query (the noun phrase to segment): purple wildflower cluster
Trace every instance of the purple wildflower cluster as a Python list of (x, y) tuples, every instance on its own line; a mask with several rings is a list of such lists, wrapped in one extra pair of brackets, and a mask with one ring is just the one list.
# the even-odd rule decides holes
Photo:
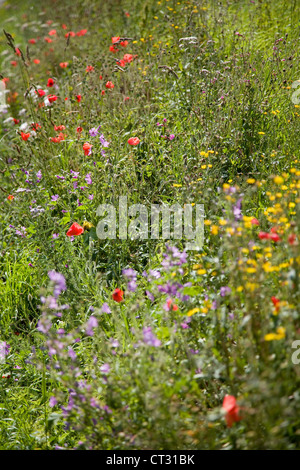
[(109, 143), (105, 138), (103, 134), (99, 134), (99, 130), (101, 127), (101, 125), (100, 125), (96, 128), (94, 127), (89, 130), (89, 133), (91, 137), (95, 137), (99, 135), (100, 142), (103, 148), (102, 147), (101, 152), (102, 156), (105, 156), (106, 154), (104, 148), (107, 148), (109, 145)]
[[(175, 138), (175, 135), (174, 134), (171, 134), (167, 135), (161, 135), (160, 137), (168, 140), (171, 141)], [(164, 118), (162, 123), (157, 122), (157, 127), (165, 127), (167, 122), (167, 120), (168, 119)]]
[(125, 276), (128, 280), (127, 289), (132, 292), (135, 292), (137, 287), (137, 282), (136, 284), (137, 279), (137, 275), (136, 271), (131, 268), (127, 268), (129, 269), (124, 269), (122, 272), (123, 276)]

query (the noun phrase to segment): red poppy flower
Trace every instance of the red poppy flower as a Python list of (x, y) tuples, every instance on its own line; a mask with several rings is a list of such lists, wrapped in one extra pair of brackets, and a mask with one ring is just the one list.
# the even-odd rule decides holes
[(48, 97), (47, 97), (50, 103), (51, 103), (57, 100), (57, 96), (55, 95), (48, 95)]
[(258, 236), (259, 236), (260, 239), (267, 239), (269, 238), (269, 234), (266, 232), (259, 232)]
[(15, 53), (17, 56), (21, 56), (21, 52), (19, 48), (17, 48), (15, 49)]
[(239, 415), (239, 411), (240, 409), (236, 402), (236, 398), (235, 397), (230, 395), (226, 395), (224, 398), (222, 407), (226, 412), (225, 418), (227, 423), (227, 427), (231, 427), (234, 422), (238, 422), (242, 419)]
[(125, 12), (126, 17), (130, 17), (130, 14), (127, 12)]
[(259, 225), (259, 221), (255, 218), (254, 217), (251, 221), (251, 224), (254, 225)]
[(75, 34), (78, 36), (83, 36), (87, 33), (87, 29), (83, 29), (79, 31)]
[(25, 141), (27, 141), (30, 136), (30, 133), (27, 133), (21, 132), (21, 138)]
[(112, 40), (112, 44), (115, 44), (119, 42), (120, 41), (120, 37), (112, 37), (111, 40)]
[(86, 72), (90, 72), (94, 71), (94, 67), (90, 65), (86, 67)]
[(40, 62), (40, 60), (39, 59), (35, 59), (32, 61), (36, 64), (39, 64)]
[(117, 65), (122, 66), (120, 67), (125, 67), (126, 63), (122, 58), (121, 60), (117, 62)]
[(51, 38), (45, 37), (44, 40), (48, 43), (52, 43), (53, 42)]
[(38, 90), (36, 90), (35, 93), (39, 95), (41, 97), (45, 95), (46, 93), (44, 90), (40, 89)]
[(125, 102), (129, 100), (130, 98), (129, 97), (125, 97), (124, 100)]
[(83, 144), (83, 147), (84, 153), (87, 157), (88, 154), (89, 156), (90, 150), (92, 147), (92, 145), (87, 142)]
[(11, 61), (11, 65), (14, 67), (17, 66), (17, 61)]
[(102, 97), (104, 94), (105, 96), (105, 91), (103, 89), (101, 92)]
[(76, 36), (75, 32), (71, 31), (65, 34), (65, 38), (68, 38), (69, 36), (72, 37)]
[(135, 137), (132, 137), (128, 139), (128, 144), (134, 146), (138, 145), (140, 142), (139, 138)]
[(61, 131), (65, 129), (65, 126), (64, 125), (60, 125), (58, 126), (54, 125), (54, 130), (57, 131)]
[(80, 95), (76, 95), (76, 99), (79, 104), (82, 98), (82, 96)]
[(271, 300), (275, 308), (276, 312), (278, 312), (280, 308), (280, 300), (274, 296), (270, 298), (272, 299)]
[(124, 54), (123, 59), (126, 63), (128, 63), (132, 62), (133, 58), (133, 55), (131, 54)]
[(108, 81), (105, 86), (107, 89), (113, 89), (114, 88), (114, 84), (110, 81)]
[(20, 120), (15, 118), (13, 118), (14, 123), (15, 125), (19, 124)]
[(14, 199), (14, 196), (12, 195), (10, 195), (6, 198), (10, 201)]
[(128, 41), (121, 41), (120, 43), (121, 47), (126, 47), (128, 45)]
[(117, 302), (121, 302), (123, 300), (123, 296), (124, 292), (121, 289), (117, 288), (116, 288), (113, 293), (112, 296), (113, 300), (115, 300)]
[(66, 139), (64, 138), (66, 137), (61, 131), (58, 136), (54, 137), (53, 136), (50, 140), (55, 143), (57, 143)]
[(83, 233), (84, 232), (84, 228), (80, 226), (76, 221), (75, 224), (74, 222), (66, 233), (67, 236), (77, 236)]
[(27, 41), (31, 44), (36, 44), (36, 40), (34, 39), (30, 39)]
[(113, 45), (109, 47), (110, 52), (111, 52), (115, 53), (119, 51), (119, 49), (115, 48), (115, 45), (114, 47)]
[(49, 78), (47, 83), (47, 87), (52, 87), (54, 84), (55, 83), (53, 79), (51, 78)]
[(288, 237), (288, 242), (290, 245), (294, 245), (296, 241), (296, 234), (292, 233), (294, 234), (290, 234)]
[(270, 234), (269, 235), (269, 239), (270, 239), (275, 242), (277, 242), (281, 241), (281, 239), (277, 233), (272, 233)]
[(31, 127), (34, 131), (37, 131), (40, 127), (41, 129), (41, 125), (37, 123), (33, 123), (32, 122)]
[(178, 310), (178, 306), (175, 304), (174, 304), (172, 299), (170, 298), (168, 298), (166, 302), (167, 304), (167, 306), (169, 310), (172, 309), (173, 311), (177, 311)]
[(103, 79), (102, 75), (100, 75), (99, 78), (101, 81)]
[(82, 127), (77, 127), (76, 131), (78, 132), (76, 133), (81, 133), (83, 129)]
[(66, 68), (68, 66), (68, 62), (62, 62), (59, 64), (61, 68)]
[(48, 34), (51, 36), (52, 36), (56, 35), (56, 30), (54, 29), (52, 30), (50, 30)]

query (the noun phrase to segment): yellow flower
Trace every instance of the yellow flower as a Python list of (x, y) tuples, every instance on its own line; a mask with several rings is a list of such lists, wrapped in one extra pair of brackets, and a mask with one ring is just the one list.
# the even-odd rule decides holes
[(84, 229), (89, 231), (92, 227), (93, 227), (95, 226), (91, 223), (87, 221), (84, 221), (83, 223), (83, 227)]
[(199, 308), (195, 308), (191, 310), (190, 309), (187, 313), (187, 316), (191, 316), (200, 311), (200, 310)]
[(276, 333), (272, 333), (266, 334), (264, 338), (266, 342), (267, 341), (270, 341), (284, 339), (285, 337), (285, 331), (286, 331), (284, 327), (278, 327), (276, 331), (278, 332)]
[(250, 273), (255, 273), (256, 272), (256, 268), (252, 267), (250, 267), (246, 269), (246, 272), (252, 274)]
[(280, 185), (284, 182), (284, 179), (280, 176), (275, 176), (274, 179), (274, 183)]
[(202, 268), (202, 269), (197, 270), (197, 274), (200, 275), (206, 274), (206, 270)]
[(214, 225), (212, 225), (211, 228), (211, 232), (213, 235), (217, 235), (218, 233), (218, 226)]

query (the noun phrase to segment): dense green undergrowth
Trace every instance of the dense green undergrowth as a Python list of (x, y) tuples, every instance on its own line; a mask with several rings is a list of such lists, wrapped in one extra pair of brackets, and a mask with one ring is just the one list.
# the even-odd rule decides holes
[[(300, 430), (299, 211), (299, 35), (300, 17), (298, 1), (109, 1), (8, 1), (1, 6), (0, 72), (6, 86), (5, 97), (7, 107), (0, 107), (0, 227), (1, 231), (0, 252), (0, 449), (299, 449)], [(118, 212), (120, 197), (126, 196), (128, 205), (143, 204), (150, 214), (151, 205), (204, 204), (204, 240), (201, 250), (185, 250), (186, 239), (98, 238), (97, 229), (100, 219), (99, 204), (111, 204)]]

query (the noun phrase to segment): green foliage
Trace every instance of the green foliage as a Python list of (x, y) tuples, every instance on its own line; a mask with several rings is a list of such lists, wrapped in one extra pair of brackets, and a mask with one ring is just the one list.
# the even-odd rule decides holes
[[(6, 79), (8, 112), (0, 114), (0, 231), (0, 407), (0, 449), (94, 448), (99, 449), (299, 449), (300, 372), (295, 341), (299, 339), (299, 116), (299, 105), (292, 101), (293, 83), (299, 80), (299, 11), (296, 0), (254, 2), (150, 0), (47, 2), (9, 0), (0, 7), (0, 19), (5, 31), (0, 37), (0, 74)], [(205, 232), (203, 249), (183, 255), (185, 240), (177, 240), (181, 263), (176, 264), (165, 243), (174, 244), (173, 240), (97, 238), (98, 206), (105, 203), (119, 207), (119, 196), (127, 196), (128, 205), (143, 204), (150, 210), (152, 204), (204, 204)], [(239, 418), (229, 428), (222, 403), (226, 393), (237, 398)], [(65, 276), (66, 288), (55, 294), (59, 281), (48, 282), (50, 270)], [(85, 230), (73, 239), (65, 234), (75, 221)], [(137, 286), (133, 290), (122, 270), (135, 269)], [(124, 299), (117, 303), (111, 296), (115, 288), (124, 290)], [(51, 105), (36, 90), (58, 96)], [(112, 52), (112, 37), (127, 38), (128, 44), (116, 43)], [(139, 137), (137, 147), (128, 144), (129, 137)], [(92, 144), (90, 156), (85, 154), (83, 144)], [(129, 62), (122, 62), (124, 54), (132, 54)], [(54, 87), (47, 87), (48, 78), (54, 78)], [(22, 140), (21, 132), (30, 133), (28, 140)], [(99, 127), (96, 137), (88, 132)], [(104, 85), (113, 82), (112, 90)]]

